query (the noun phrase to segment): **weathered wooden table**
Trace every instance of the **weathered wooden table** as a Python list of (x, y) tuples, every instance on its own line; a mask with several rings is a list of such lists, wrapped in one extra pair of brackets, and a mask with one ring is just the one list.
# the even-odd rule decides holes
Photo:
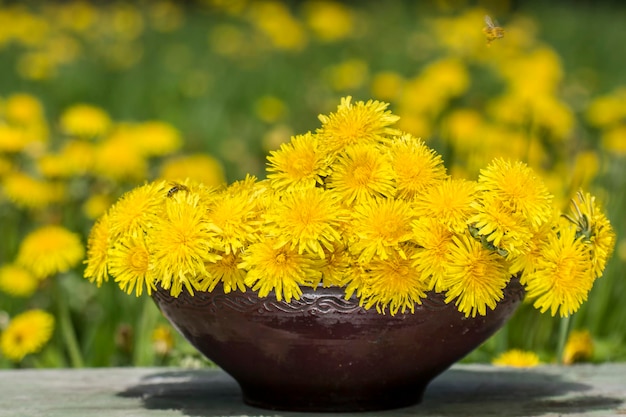
[[(257, 409), (241, 403), (239, 388), (235, 381), (219, 369), (188, 370), (173, 368), (115, 368), (110, 369), (59, 370), (20, 370), (0, 371), (0, 416), (50, 417), (135, 416), (308, 416), (313, 414), (287, 412)], [(423, 403), (416, 406), (389, 411), (355, 414), (351, 416), (607, 416), (626, 415), (626, 363), (622, 364), (582, 365), (569, 367), (545, 366), (527, 369), (499, 368), (483, 365), (456, 365), (436, 379), (427, 389)], [(329, 417), (341, 414), (323, 414)]]

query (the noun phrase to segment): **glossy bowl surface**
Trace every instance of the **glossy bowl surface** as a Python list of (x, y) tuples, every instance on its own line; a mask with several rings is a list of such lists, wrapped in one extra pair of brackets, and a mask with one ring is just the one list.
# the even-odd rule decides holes
[(260, 299), (253, 291), (225, 293), (217, 287), (212, 293), (201, 292), (191, 296), (185, 292), (176, 299), (160, 288), (152, 297), (166, 318), (193, 346), (237, 380), (246, 403), (262, 408), (301, 411), (356, 411), (391, 409), (419, 403), (426, 387), (432, 379), (477, 347), (500, 328), (512, 314), (524, 298), (524, 290), (514, 278), (506, 287), (504, 299), (488, 315), (467, 318), (456, 310), (454, 303), (446, 304), (441, 294), (431, 293), (422, 305), (416, 305), (415, 313), (398, 314), (394, 316), (380, 314), (374, 309), (366, 310), (360, 307), (356, 298), (345, 300), (343, 288), (304, 289), (301, 299), (290, 303), (278, 302), (272, 294)]

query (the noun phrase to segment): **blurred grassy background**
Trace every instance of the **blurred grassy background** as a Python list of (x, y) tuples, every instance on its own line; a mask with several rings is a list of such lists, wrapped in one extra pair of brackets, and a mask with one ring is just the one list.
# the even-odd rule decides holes
[[(10, 125), (7, 109), (14, 95), (25, 92), (43, 104), (48, 138), (39, 153), (0, 151), (5, 168), (0, 174), (4, 182), (13, 169), (48, 180), (37, 162), (43, 154), (58, 152), (78, 135), (62, 123), (62, 116), (75, 105), (83, 103), (103, 109), (116, 126), (159, 120), (176, 129), (183, 141), (181, 146), (149, 159), (145, 179), (158, 177), (172, 157), (206, 152), (222, 164), (226, 181), (241, 179), (248, 173), (264, 177), (265, 155), (293, 135), (318, 128), (317, 114), (333, 111), (342, 96), (351, 95), (356, 100), (378, 99), (391, 103), (390, 109), (401, 117), (400, 128), (424, 139), (443, 156), (452, 175), (473, 178), (495, 155), (525, 160), (542, 175), (562, 206), (581, 185), (598, 196), (618, 235), (618, 247), (602, 279), (597, 282), (586, 305), (567, 323), (568, 328), (589, 330), (596, 348), (588, 361), (626, 360), (626, 282), (623, 273), (626, 256), (624, 180), (626, 145), (626, 57), (621, 53), (626, 36), (626, 8), (616, 3), (569, 2), (443, 1), (424, 2), (246, 1), (197, 0), (180, 3), (172, 1), (116, 2), (0, 2), (0, 80), (1, 124)], [(203, 364), (201, 358), (170, 329), (147, 297), (138, 300), (122, 294), (112, 282), (99, 289), (83, 280), (81, 266), (41, 282), (34, 293), (24, 298), (0, 292), (0, 329), (14, 316), (30, 308), (44, 308), (62, 317), (57, 295), (68, 299), (68, 315), (82, 361), (73, 360), (61, 329), (41, 352), (16, 363), (0, 356), (0, 367), (25, 366)], [(73, 178), (62, 179), (71, 192), (51, 207), (25, 207), (0, 188), (1, 265), (13, 262), (24, 234), (53, 218), (85, 238), (98, 211), (84, 212), (85, 203), (105, 186), (109, 202), (145, 178), (108, 177), (102, 173), (90, 172), (75, 176), (91, 178), (85, 183)], [(560, 321), (524, 305), (503, 330), (465, 360), (486, 362), (510, 347), (533, 350), (545, 361), (555, 361)], [(485, 13), (498, 20), (507, 33), (488, 47), (481, 30)]]

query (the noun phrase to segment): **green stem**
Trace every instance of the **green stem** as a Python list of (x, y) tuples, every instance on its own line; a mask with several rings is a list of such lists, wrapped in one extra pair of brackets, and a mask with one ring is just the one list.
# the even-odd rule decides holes
[(68, 306), (66, 295), (62, 288), (60, 281), (60, 276), (55, 276), (54, 281), (55, 291), (58, 315), (59, 327), (70, 359), (71, 367), (78, 368), (84, 367), (84, 361), (80, 350), (75, 331), (71, 318), (69, 304)]
[(136, 328), (135, 341), (135, 345), (133, 353), (133, 366), (147, 366), (152, 364), (153, 360), (153, 353), (151, 350), (151, 330), (155, 325), (157, 317), (154, 313), (154, 304), (150, 298), (142, 298), (143, 305)]
[(557, 349), (557, 362), (562, 365), (563, 362), (563, 357), (565, 345), (568, 337), (571, 321), (571, 316), (560, 319), (559, 328), (559, 335)]

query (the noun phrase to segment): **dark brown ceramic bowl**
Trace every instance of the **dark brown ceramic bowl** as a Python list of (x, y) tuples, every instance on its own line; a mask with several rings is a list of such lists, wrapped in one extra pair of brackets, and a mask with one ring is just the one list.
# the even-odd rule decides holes
[(343, 288), (305, 289), (301, 299), (290, 303), (278, 302), (272, 294), (266, 298), (259, 298), (252, 291), (224, 293), (220, 288), (208, 293), (196, 293), (193, 297), (185, 292), (176, 299), (160, 288), (153, 296), (162, 313), (198, 350), (232, 376), (240, 385), (245, 403), (263, 408), (304, 411), (352, 411), (390, 409), (420, 403), (425, 387), (432, 379), (478, 346), (503, 325), (523, 299), (525, 291), (515, 279), (506, 287), (504, 300), (484, 317), (468, 318), (458, 312), (453, 303), (445, 304), (441, 294), (430, 294), (413, 314), (381, 315), (375, 309), (365, 310), (359, 306), (356, 297), (345, 301)]

